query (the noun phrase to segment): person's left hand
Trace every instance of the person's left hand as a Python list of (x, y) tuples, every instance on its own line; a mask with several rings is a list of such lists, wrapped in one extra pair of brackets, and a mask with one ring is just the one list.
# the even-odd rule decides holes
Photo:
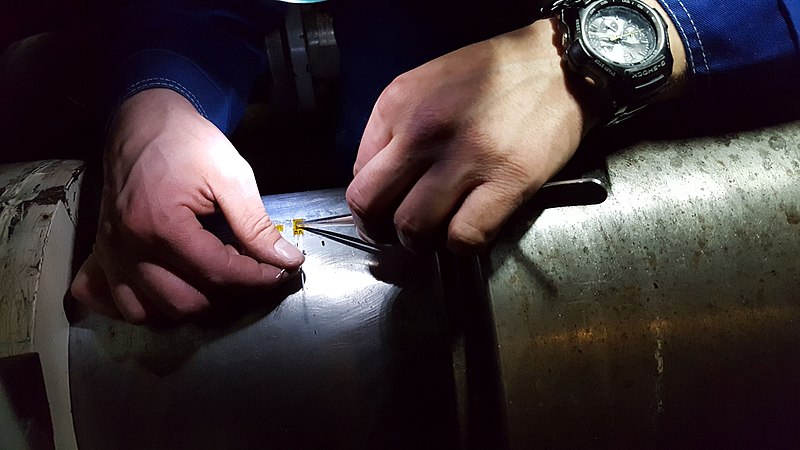
[(567, 162), (578, 146), (586, 128), (587, 116), (568, 85), (561, 59), (555, 21), (541, 20), (528, 27), (457, 50), (400, 76), (389, 85), (377, 101), (363, 136), (354, 169), (355, 177), (347, 191), (347, 199), (363, 237), (378, 243), (398, 240), (413, 251), (431, 248), (446, 236), (448, 246), (455, 251), (477, 250), (489, 242), (514, 210), (533, 194)]

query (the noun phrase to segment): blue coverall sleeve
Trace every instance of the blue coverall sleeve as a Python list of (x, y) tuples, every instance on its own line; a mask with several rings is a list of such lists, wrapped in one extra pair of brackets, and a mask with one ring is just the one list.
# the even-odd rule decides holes
[[(108, 24), (107, 37), (110, 90), (117, 103), (144, 89), (161, 86), (181, 93), (206, 117), (226, 133), (231, 132), (240, 118), (254, 80), (266, 64), (262, 49), (264, 34), (281, 22), (284, 4), (274, 1), (244, 0), (133, 0), (116, 10)], [(767, 75), (776, 80), (795, 78), (800, 64), (800, 45), (797, 40), (800, 27), (800, 0), (747, 0), (725, 1), (697, 0), (659, 0), (674, 22), (686, 48), (690, 72), (700, 79), (732, 78)], [(341, 13), (360, 17), (344, 22), (357, 25), (374, 19), (360, 14), (357, 1), (349, 1)], [(358, 26), (349, 33), (360, 37), (364, 27)], [(346, 27), (340, 31), (347, 37)]]
[(659, 0), (674, 22), (685, 46), (690, 73), (701, 77), (727, 74), (732, 72), (745, 73), (751, 70), (763, 71), (766, 66), (772, 73), (797, 66), (800, 55), (798, 44), (798, 31), (800, 27), (800, 0), (749, 0), (727, 1), (695, 0)]
[(140, 91), (157, 87), (171, 89), (181, 94), (191, 102), (199, 112), (224, 132), (230, 133), (241, 117), (256, 75), (264, 69), (263, 38), (270, 27), (276, 25), (281, 17), (281, 8), (273, 2), (264, 2), (268, 7), (254, 7), (255, 2), (244, 0), (153, 0), (149, 1), (130, 1), (113, 11), (106, 24), (106, 60), (111, 104), (116, 105)]

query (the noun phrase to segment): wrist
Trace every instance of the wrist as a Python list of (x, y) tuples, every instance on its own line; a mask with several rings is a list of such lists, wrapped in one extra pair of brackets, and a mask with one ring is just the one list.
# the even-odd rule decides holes
[(685, 88), (687, 67), (683, 44), (672, 21), (656, 0), (554, 0), (542, 10), (543, 14), (557, 18), (564, 70), (583, 100), (602, 122), (608, 125), (619, 123), (631, 117), (650, 104), (680, 95)]
[(117, 109), (111, 117), (107, 147), (107, 151), (118, 151), (124, 148), (142, 148), (148, 143), (153, 141), (163, 132), (170, 129), (182, 129), (187, 123), (199, 121), (206, 122), (192, 104), (181, 95), (169, 89), (161, 88), (155, 88), (142, 91), (125, 100)]
[(669, 44), (673, 60), (673, 68), (668, 87), (656, 100), (665, 100), (675, 98), (683, 94), (688, 84), (688, 65), (685, 48), (677, 27), (668, 14), (657, 0), (641, 0), (646, 4), (657, 11), (667, 24)]
[(554, 18), (546, 18), (537, 21), (526, 27), (525, 45), (534, 49), (533, 57), (539, 70), (547, 72), (545, 74), (536, 74), (539, 79), (548, 79), (548, 83), (551, 88), (559, 91), (558, 108), (565, 114), (576, 118), (578, 137), (580, 139), (597, 124), (599, 117), (598, 109), (595, 101), (585, 85), (577, 81), (565, 66), (563, 58), (564, 48), (562, 44), (558, 20)]
[(554, 17), (539, 19), (527, 27), (526, 44), (534, 48), (538, 67), (546, 67), (551, 76), (551, 85), (558, 86), (558, 91), (565, 91), (561, 96), (564, 101), (560, 104), (579, 120), (580, 132), (580, 139), (601, 121), (603, 107), (596, 94), (590, 86), (570, 71), (564, 58), (565, 49), (563, 43), (559, 20)]
[(200, 115), (191, 103), (183, 96), (172, 90), (164, 88), (154, 88), (139, 92), (122, 102), (113, 114), (112, 119), (112, 124), (127, 123), (134, 123), (140, 126), (151, 127), (160, 123), (163, 118), (176, 115)]

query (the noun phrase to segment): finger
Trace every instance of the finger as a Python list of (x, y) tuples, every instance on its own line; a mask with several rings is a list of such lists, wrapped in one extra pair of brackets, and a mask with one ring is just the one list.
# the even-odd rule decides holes
[(214, 185), (213, 190), (215, 198), (222, 212), (245, 253), (260, 261), (288, 270), (298, 269), (305, 259), (302, 253), (293, 245), (283, 238), (270, 219), (266, 212), (250, 168), (243, 161), (246, 170), (236, 172), (244, 174), (233, 178), (222, 180)]
[(436, 163), (424, 174), (409, 192), (395, 213), (394, 222), (401, 244), (414, 251), (430, 250), (445, 237), (446, 225), (466, 193), (479, 182), (476, 177), (471, 175), (469, 166), (454, 160), (444, 160)]
[(136, 264), (136, 275), (130, 279), (135, 280), (135, 292), (141, 293), (140, 300), (146, 299), (146, 301), (152, 302), (164, 315), (172, 319), (180, 319), (206, 311), (211, 306), (208, 298), (196, 288), (171, 271), (155, 263), (144, 261)]
[(399, 139), (394, 139), (361, 170), (350, 184), (346, 192), (346, 198), (360, 234), (374, 243), (391, 243), (397, 240), (393, 219), (394, 211), (419, 177), (423, 174), (430, 164), (426, 159), (411, 159), (404, 156), (408, 154), (407, 146), (401, 144)]
[(189, 208), (179, 208), (173, 215), (174, 221), (166, 232), (165, 240), (170, 246), (146, 259), (159, 258), (161, 266), (170, 268), (173, 274), (182, 278), (202, 291), (216, 289), (223, 286), (251, 288), (270, 288), (279, 284), (286, 278), (280, 275), (295, 270), (291, 267), (285, 268), (272, 264), (260, 262), (248, 255), (240, 254), (230, 247), (223, 244), (216, 236), (204, 229)]
[(469, 193), (448, 226), (448, 248), (457, 253), (472, 253), (486, 246), (497, 234), (502, 226), (516, 209), (521, 205), (524, 200), (523, 188), (512, 185), (497, 183), (483, 183)]
[(75, 299), (89, 308), (101, 314), (116, 318), (120, 317), (120, 313), (115, 306), (105, 275), (97, 262), (93, 252), (81, 266), (71, 284), (70, 289), (70, 293)]
[(145, 322), (152, 314), (145, 305), (145, 301), (135, 292), (124, 276), (120, 273), (118, 269), (108, 264), (104, 266), (112, 298), (117, 309), (128, 322), (135, 324)]
[(362, 135), (353, 171), (355, 177), (363, 168), (367, 164), (382, 150), (389, 145), (392, 139), (392, 135), (391, 128), (387, 122), (383, 113), (383, 96), (378, 99), (375, 105)]

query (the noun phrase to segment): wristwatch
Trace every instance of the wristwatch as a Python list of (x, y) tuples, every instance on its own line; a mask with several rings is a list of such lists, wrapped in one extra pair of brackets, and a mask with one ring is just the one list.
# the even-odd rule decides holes
[(541, 10), (544, 15), (559, 18), (564, 50), (563, 57), (569, 70), (584, 80), (598, 93), (603, 117), (608, 125), (619, 123), (651, 103), (669, 84), (673, 63), (665, 21), (657, 11), (639, 0), (557, 0)]

